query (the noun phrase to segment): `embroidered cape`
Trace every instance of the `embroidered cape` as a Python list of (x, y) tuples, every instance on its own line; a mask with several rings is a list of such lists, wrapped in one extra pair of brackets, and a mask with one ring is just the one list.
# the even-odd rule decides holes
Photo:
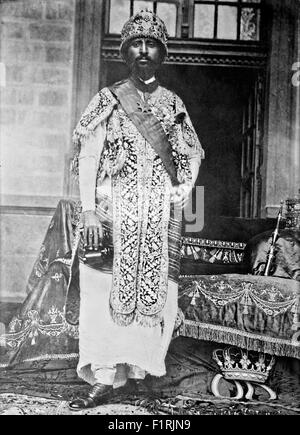
[[(113, 271), (113, 283), (110, 300), (110, 310), (113, 319), (120, 325), (128, 325), (134, 321), (147, 326), (163, 325), (162, 311), (166, 303), (169, 274), (169, 244), (168, 233), (171, 213), (170, 200), (171, 179), (163, 161), (127, 114), (120, 103), (108, 88), (104, 88), (92, 101), (83, 115), (74, 133), (74, 139), (76, 150), (72, 168), (74, 173), (78, 175), (78, 158), (82, 141), (86, 141), (100, 122), (106, 121), (107, 134), (98, 169), (97, 182), (101, 182), (107, 174), (111, 177), (113, 197), (113, 240), (114, 248)], [(189, 157), (196, 154), (203, 158), (204, 154), (185, 107), (179, 97), (167, 89), (161, 88), (150, 95), (147, 104), (162, 128), (170, 145), (177, 178), (180, 183), (191, 181)], [(180, 250), (179, 242), (176, 250)]]

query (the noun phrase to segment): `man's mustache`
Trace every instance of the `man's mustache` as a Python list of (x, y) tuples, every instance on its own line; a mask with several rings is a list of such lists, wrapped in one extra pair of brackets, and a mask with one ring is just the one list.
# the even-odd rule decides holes
[(134, 59), (129, 60), (129, 58), (126, 62), (128, 66), (130, 69), (135, 68), (140, 68), (139, 62), (142, 60), (147, 60), (148, 62), (148, 68), (153, 68), (157, 67), (161, 62), (160, 61), (156, 61), (152, 59), (146, 54), (140, 54)]
[(141, 60), (146, 60), (151, 62), (153, 60), (146, 55), (142, 55), (138, 56), (135, 60), (135, 62), (137, 62)]

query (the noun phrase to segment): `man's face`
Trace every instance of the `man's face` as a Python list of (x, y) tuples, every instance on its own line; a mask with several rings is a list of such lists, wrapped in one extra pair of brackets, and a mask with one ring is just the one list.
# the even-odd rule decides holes
[(138, 71), (143, 72), (141, 71), (149, 70), (154, 73), (159, 67), (163, 61), (162, 50), (159, 42), (154, 39), (150, 38), (134, 38), (130, 43), (127, 49), (126, 62), (129, 66), (131, 70)]

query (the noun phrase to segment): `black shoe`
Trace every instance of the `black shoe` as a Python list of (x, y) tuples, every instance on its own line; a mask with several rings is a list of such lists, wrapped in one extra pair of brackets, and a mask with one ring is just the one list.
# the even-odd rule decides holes
[(110, 396), (113, 390), (112, 386), (103, 384), (97, 383), (91, 389), (86, 398), (77, 398), (69, 403), (69, 408), (73, 411), (80, 411), (84, 409), (94, 408), (104, 403), (106, 399)]
[(124, 386), (117, 388), (113, 390), (113, 395), (114, 397), (118, 397), (121, 395), (127, 395), (134, 396), (138, 395), (141, 390), (143, 391), (143, 380), (137, 379), (133, 379), (129, 378)]
[(126, 385), (129, 391), (136, 393), (139, 392), (140, 389), (143, 385), (143, 380), (141, 379), (135, 379), (129, 378)]

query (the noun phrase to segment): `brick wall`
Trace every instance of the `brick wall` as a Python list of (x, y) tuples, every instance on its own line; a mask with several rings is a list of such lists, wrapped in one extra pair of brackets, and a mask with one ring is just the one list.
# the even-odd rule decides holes
[(6, 86), (1, 88), (1, 155), (2, 161), (1, 190), (4, 195), (36, 195), (59, 196), (64, 194), (64, 180), (65, 156), (69, 149), (71, 109), (72, 54), (73, 40), (74, 0), (35, 0), (5, 1), (0, 5), (1, 23), (1, 47), (0, 62), (5, 63), (6, 75)]
[[(59, 199), (67, 193), (66, 176), (68, 163), (66, 159), (70, 154), (72, 106), (71, 108), (75, 4), (75, 0), (0, 0), (1, 45), (0, 50), (0, 95), (1, 187), (2, 206), (1, 211), (1, 237), (0, 258), (1, 264), (0, 299), (19, 300), (23, 298), (27, 278), (42, 241), (52, 213), (45, 213), (45, 207), (55, 207)], [(26, 211), (28, 206), (33, 207), (29, 215)], [(9, 211), (12, 207), (13, 213)]]

